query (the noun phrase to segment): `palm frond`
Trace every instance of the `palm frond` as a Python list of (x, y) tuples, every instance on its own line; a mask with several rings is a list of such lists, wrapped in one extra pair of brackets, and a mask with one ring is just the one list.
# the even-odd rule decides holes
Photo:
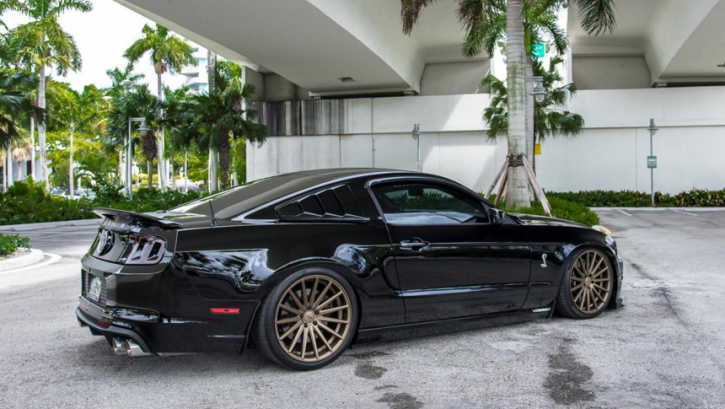
[(606, 32), (613, 32), (616, 27), (615, 8), (614, 0), (574, 0), (579, 11), (580, 21), (582, 28), (590, 35), (599, 35)]

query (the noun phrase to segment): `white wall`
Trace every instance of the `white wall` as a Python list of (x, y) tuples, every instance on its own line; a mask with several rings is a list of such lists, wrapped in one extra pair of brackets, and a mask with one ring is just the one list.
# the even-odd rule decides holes
[(426, 64), (421, 80), (421, 95), (445, 95), (468, 94), (476, 94), (482, 92), (487, 92), (487, 90), (481, 90), (480, 84), (482, 79), (489, 73), (490, 67), (490, 60), (479, 60), (475, 61), (463, 61), (461, 62)]
[[(574, 191), (600, 189), (649, 191), (649, 179), (646, 158), (649, 154), (648, 118), (655, 118), (661, 130), (655, 137), (655, 153), (660, 160), (655, 175), (656, 190), (673, 193), (694, 188), (719, 189), (725, 188), (725, 98), (725, 87), (581, 91), (567, 108), (583, 115), (587, 124), (583, 133), (575, 138), (551, 138), (544, 142), (542, 155), (536, 157), (537, 174), (544, 188), (551, 191)], [(421, 123), (421, 154), (424, 171), (452, 178), (478, 191), (487, 190), (508, 151), (505, 139), (491, 141), (486, 138), (482, 113), (489, 100), (488, 94), (478, 94), (353, 100), (346, 112), (345, 133), (338, 135), (270, 137), (262, 147), (248, 147), (248, 179), (252, 180), (292, 171), (320, 168), (353, 167), (395, 168), (413, 170), (416, 159), (416, 144), (410, 134), (414, 123)]]
[(624, 56), (618, 57), (612, 56), (594, 57), (574, 56), (572, 65), (573, 69), (573, 78), (579, 90), (631, 89), (651, 87), (650, 72), (644, 56)]

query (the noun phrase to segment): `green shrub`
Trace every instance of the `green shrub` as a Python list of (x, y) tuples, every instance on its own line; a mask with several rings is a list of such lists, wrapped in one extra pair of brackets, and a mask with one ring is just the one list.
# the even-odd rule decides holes
[[(578, 203), (590, 207), (651, 207), (651, 194), (633, 191), (598, 191), (571, 192), (561, 193), (547, 192), (548, 199), (554, 197), (568, 201)], [(655, 202), (658, 207), (720, 207), (725, 206), (725, 190), (714, 191), (693, 189), (693, 190), (673, 195), (655, 192)]]
[(165, 193), (155, 189), (142, 188), (134, 192), (133, 200), (128, 200), (122, 193), (122, 186), (118, 185), (99, 186), (95, 189), (97, 196), (93, 201), (82, 198), (78, 200), (69, 200), (65, 198), (48, 194), (41, 183), (30, 180), (16, 182), (4, 193), (0, 193), (0, 225), (46, 222), (88, 219), (97, 217), (91, 210), (95, 207), (102, 207), (113, 208), (138, 212), (148, 212), (168, 209), (201, 197), (199, 193), (191, 191), (185, 194), (179, 191), (169, 190)]
[(0, 234), (0, 257), (7, 256), (11, 254), (16, 251), (19, 247), (26, 248), (31, 248), (29, 238), (16, 235), (6, 235)]
[[(600, 221), (598, 215), (582, 204), (571, 202), (547, 195), (550, 204), (552, 209), (552, 215), (553, 217), (577, 222), (588, 226), (599, 225)], [(505, 203), (501, 203), (503, 210), (509, 213), (514, 213), (547, 216), (540, 202), (533, 202), (531, 206), (525, 208), (507, 207)]]

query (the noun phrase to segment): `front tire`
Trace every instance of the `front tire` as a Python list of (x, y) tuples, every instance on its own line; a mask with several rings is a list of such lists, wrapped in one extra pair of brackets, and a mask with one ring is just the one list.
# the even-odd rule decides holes
[(343, 277), (332, 271), (312, 268), (299, 271), (290, 275), (277, 285), (262, 303), (253, 335), (257, 346), (266, 357), (279, 364), (298, 370), (312, 370), (321, 368), (335, 361), (347, 348), (352, 340), (358, 321), (357, 301), (353, 289)]
[(592, 248), (585, 248), (574, 253), (567, 264), (564, 276), (561, 283), (557, 300), (557, 312), (566, 317), (578, 319), (589, 319), (599, 316), (606, 308), (613, 294), (615, 274), (609, 257), (600, 250)]

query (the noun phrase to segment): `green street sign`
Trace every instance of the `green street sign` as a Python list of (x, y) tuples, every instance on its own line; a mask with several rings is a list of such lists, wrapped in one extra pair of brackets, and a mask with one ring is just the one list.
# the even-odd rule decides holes
[(647, 159), (647, 165), (648, 169), (656, 169), (657, 167), (657, 156), (648, 156)]
[(545, 57), (546, 49), (546, 44), (542, 43), (534, 43), (532, 46), (532, 58), (543, 58)]

